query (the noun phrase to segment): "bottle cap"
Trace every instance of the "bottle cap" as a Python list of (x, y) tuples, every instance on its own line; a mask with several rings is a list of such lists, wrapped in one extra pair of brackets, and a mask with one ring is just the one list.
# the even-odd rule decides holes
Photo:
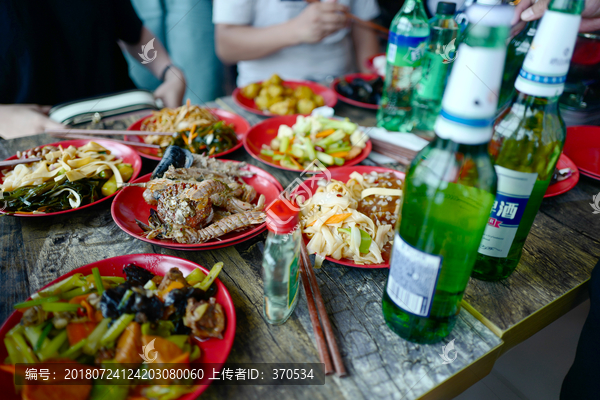
[(271, 203), (266, 209), (266, 223), (268, 231), (278, 234), (289, 234), (298, 228), (299, 220), (299, 208), (294, 201), (278, 198)]
[(456, 8), (456, 3), (446, 2), (439, 2), (437, 5), (436, 14), (451, 15), (455, 14)]
[(478, 24), (483, 26), (496, 27), (504, 26), (509, 27), (511, 24), (514, 14), (515, 6), (504, 5), (500, 4), (500, 1), (490, 0), (481, 0), (467, 8), (466, 13), (469, 23), (470, 24)]

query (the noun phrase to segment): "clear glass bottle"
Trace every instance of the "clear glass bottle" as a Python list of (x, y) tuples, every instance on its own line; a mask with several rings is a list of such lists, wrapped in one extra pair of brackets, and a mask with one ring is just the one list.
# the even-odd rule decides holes
[(412, 131), (430, 138), (434, 137), (433, 129), (438, 115), (441, 109), (442, 99), (449, 71), (450, 64), (454, 59), (457, 45), (458, 24), (454, 18), (456, 3), (440, 2), (437, 5), (436, 15), (429, 21), (430, 33), (422, 63), (421, 77), (412, 94), (410, 116), (400, 130), (408, 132)]
[(487, 149), (492, 133), (492, 125), (497, 106), (497, 96), (490, 96), (490, 91), (499, 90), (509, 28), (513, 13), (509, 6), (484, 5), (480, 2), (466, 9), (469, 20), (478, 22), (468, 26), (466, 38), (460, 46), (442, 103), (442, 110), (435, 125), (436, 138), (418, 154), (412, 163), (406, 176), (401, 213), (402, 217), (394, 242), (389, 274), (382, 301), (383, 315), (388, 326), (400, 336), (410, 341), (421, 343), (436, 343), (451, 333), (460, 309), (460, 303), (471, 273), (483, 232), (494, 200), (496, 189), (496, 175)]
[(498, 193), (480, 247), (472, 277), (488, 281), (502, 280), (511, 275), (518, 265), (524, 244), (550, 181), (563, 147), (566, 136), (566, 128), (559, 112), (558, 99), (563, 90), (581, 19), (580, 15), (584, 7), (584, 0), (553, 0), (540, 23), (515, 84), (517, 94), (512, 103), (497, 119), (490, 147), (490, 151), (498, 177)]
[(302, 237), (299, 226), (298, 211), (289, 201), (278, 199), (269, 206), (266, 211), (266, 218), (268, 233), (264, 248), (262, 266), (263, 271), (264, 305), (263, 312), (268, 323), (275, 325), (282, 325), (291, 316), (297, 304), (299, 285), (299, 254)]
[(421, 58), (425, 49), (425, 42), (430, 34), (427, 18), (422, 0), (407, 0), (392, 21), (388, 41), (386, 74), (382, 98), (377, 115), (377, 126), (382, 127), (390, 131), (398, 131), (410, 108), (410, 99), (412, 90), (420, 78), (420, 72)]

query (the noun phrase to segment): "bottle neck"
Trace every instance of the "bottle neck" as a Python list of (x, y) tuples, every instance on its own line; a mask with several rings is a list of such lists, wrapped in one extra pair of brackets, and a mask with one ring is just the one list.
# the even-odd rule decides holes
[(543, 109), (547, 112), (557, 111), (559, 104), (559, 96), (546, 97), (536, 96), (521, 92), (517, 91), (513, 104), (513, 109), (517, 105), (523, 107), (527, 109)]
[(557, 11), (569, 14), (577, 15), (581, 14), (584, 8), (585, 4), (585, 0), (552, 0), (549, 5), (548, 9), (553, 11)]

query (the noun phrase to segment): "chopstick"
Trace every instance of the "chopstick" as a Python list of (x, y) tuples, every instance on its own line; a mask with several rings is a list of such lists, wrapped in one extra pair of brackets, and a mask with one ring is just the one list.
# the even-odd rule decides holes
[(148, 136), (154, 135), (163, 136), (173, 136), (177, 134), (174, 132), (156, 132), (133, 130), (97, 130), (89, 129), (91, 130), (83, 129), (56, 129), (44, 131), (45, 133), (52, 134), (70, 134), (93, 135), (115, 135)]
[(19, 159), (4, 161), (0, 161), (0, 167), (12, 166), (34, 162), (40, 161), (43, 159), (39, 157), (31, 157), (33, 158)]
[[(378, 31), (385, 34), (389, 34), (389, 30), (384, 27), (381, 26), (372, 22), (364, 20), (348, 12), (344, 13), (346, 14), (347, 18), (352, 20), (358, 25)], [(312, 3), (320, 1), (321, 0), (306, 0), (307, 3)]]
[(301, 255), (312, 289), (320, 319), (324, 329), (327, 342), (336, 372), (339, 377), (343, 377), (347, 376), (347, 372), (337, 345), (332, 327), (324, 303), (309, 256), (303, 238), (301, 241)]
[(59, 138), (70, 139), (90, 139), (109, 140), (119, 143), (121, 143), (129, 146), (159, 149), (162, 147), (154, 144), (149, 144), (138, 142), (128, 141), (109, 138), (83, 135), (75, 134), (68, 134), (52, 133), (51, 136)]
[(409, 165), (414, 157), (416, 156), (417, 152), (403, 147), (392, 144), (391, 143), (372, 138), (370, 138), (373, 146), (373, 151), (381, 154), (391, 158), (395, 160), (399, 163), (405, 165)]
[(305, 265), (303, 257), (300, 257), (299, 263), (301, 271), (301, 278), (304, 288), (307, 300), (309, 314), (313, 328), (320, 360), (325, 366), (325, 375), (329, 375), (335, 372), (327, 347), (327, 343), (325, 338), (319, 321), (318, 312), (315, 305), (315, 302), (306, 271), (309, 267)]

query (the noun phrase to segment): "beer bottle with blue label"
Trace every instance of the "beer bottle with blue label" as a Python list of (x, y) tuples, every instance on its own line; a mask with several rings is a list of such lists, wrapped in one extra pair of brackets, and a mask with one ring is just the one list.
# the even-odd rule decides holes
[(498, 177), (498, 193), (479, 250), (478, 258), (473, 273), (474, 278), (489, 281), (503, 280), (512, 274), (520, 260), (524, 244), (551, 179), (566, 138), (566, 127), (560, 115), (558, 100), (563, 90), (581, 19), (580, 15), (584, 7), (584, 0), (553, 0), (540, 23), (515, 84), (516, 94), (512, 103), (497, 119), (490, 145), (490, 152)]
[(410, 108), (411, 92), (420, 78), (420, 70), (421, 60), (430, 31), (427, 16), (421, 0), (406, 0), (404, 4), (391, 23), (387, 51), (387, 63), (383, 94), (377, 116), (377, 126), (382, 127), (390, 131), (398, 131)]
[(481, 0), (467, 9), (469, 21), (466, 37), (460, 45), (442, 102), (442, 109), (434, 128), (437, 137), (414, 158), (406, 176), (401, 213), (402, 217), (394, 240), (389, 274), (382, 301), (383, 315), (388, 326), (400, 336), (410, 341), (421, 343), (433, 343), (441, 340), (450, 333), (456, 321), (464, 291), (468, 282), (496, 192), (496, 175), (488, 150), (494, 117), (497, 109), (497, 94), (500, 88), (510, 22), (514, 13), (512, 7), (500, 5), (499, 1)]

